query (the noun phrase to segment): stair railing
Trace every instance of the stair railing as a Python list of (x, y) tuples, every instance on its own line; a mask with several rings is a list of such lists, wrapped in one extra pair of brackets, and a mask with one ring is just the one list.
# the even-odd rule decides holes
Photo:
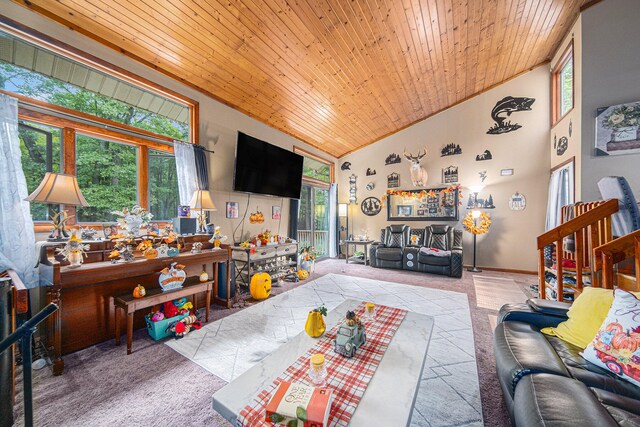
[[(594, 248), (612, 240), (611, 215), (617, 212), (619, 202), (616, 198), (605, 202), (544, 233), (537, 237), (539, 283), (538, 290), (540, 298), (546, 298), (545, 264), (544, 248), (552, 244), (556, 246), (556, 275), (557, 281), (556, 290), (558, 301), (564, 301), (563, 265), (563, 239), (575, 234), (576, 252), (575, 256), (576, 268), (576, 286), (580, 291), (583, 286), (583, 273), (585, 256), (592, 257), (592, 252), (589, 248)], [(597, 278), (592, 274), (592, 286), (599, 286)], [(589, 271), (594, 264), (592, 259), (588, 266)]]
[(602, 287), (609, 289), (613, 289), (616, 281), (616, 276), (614, 270), (614, 265), (628, 259), (635, 259), (635, 289), (627, 289), (629, 290), (640, 291), (640, 229), (599, 246), (594, 249), (594, 271), (602, 271)]
[(28, 290), (14, 271), (8, 270), (5, 277), (0, 277), (0, 316), (4, 316), (0, 320), (0, 405), (0, 427), (9, 426), (14, 424), (13, 413), (15, 387), (15, 360), (13, 347), (19, 340), (23, 363), (24, 425), (28, 427), (33, 426), (32, 372), (32, 336), (36, 331), (38, 324), (58, 309), (57, 305), (51, 303), (38, 313), (15, 330), (15, 313), (27, 313), (28, 303)]

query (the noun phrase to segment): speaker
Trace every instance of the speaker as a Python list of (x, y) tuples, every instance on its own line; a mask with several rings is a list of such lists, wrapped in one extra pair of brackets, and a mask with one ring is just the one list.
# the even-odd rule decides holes
[(173, 230), (177, 233), (181, 235), (194, 234), (196, 233), (197, 223), (197, 218), (184, 218), (180, 217), (173, 219)]

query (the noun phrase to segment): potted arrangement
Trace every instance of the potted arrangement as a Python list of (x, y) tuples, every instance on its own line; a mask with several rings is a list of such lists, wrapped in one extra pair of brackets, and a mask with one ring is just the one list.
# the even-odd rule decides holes
[(112, 211), (111, 213), (118, 217), (117, 222), (120, 227), (128, 232), (129, 235), (134, 236), (138, 236), (140, 232), (140, 227), (147, 226), (153, 217), (153, 215), (143, 208), (135, 204), (131, 209), (127, 208), (124, 208), (120, 211)]
[(309, 246), (301, 249), (300, 254), (300, 265), (301, 269), (308, 271), (310, 273), (312, 273), (314, 269), (315, 259), (317, 256), (317, 252), (313, 246)]

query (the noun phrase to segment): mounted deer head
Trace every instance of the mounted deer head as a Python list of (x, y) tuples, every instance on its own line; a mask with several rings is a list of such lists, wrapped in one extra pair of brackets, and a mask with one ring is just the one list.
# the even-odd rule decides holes
[(426, 156), (427, 152), (426, 145), (423, 152), (419, 151), (417, 155), (414, 156), (410, 153), (406, 153), (406, 146), (403, 154), (406, 159), (411, 162), (410, 170), (412, 182), (414, 186), (419, 187), (426, 186), (428, 177), (426, 170), (420, 166), (420, 162), (422, 158)]
[(406, 146), (403, 153), (406, 159), (415, 164), (415, 163), (419, 163), (422, 158), (426, 156), (427, 152), (427, 149), (425, 145), (424, 150), (424, 152), (419, 151), (417, 155), (415, 156), (414, 156), (410, 153), (407, 154), (406, 150)]

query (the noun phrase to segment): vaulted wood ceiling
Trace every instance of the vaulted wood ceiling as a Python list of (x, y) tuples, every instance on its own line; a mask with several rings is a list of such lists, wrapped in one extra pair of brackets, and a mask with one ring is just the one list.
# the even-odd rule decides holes
[[(587, 0), (170, 0), (14, 0), (172, 76), (257, 119), (338, 157), (395, 132), (548, 60)], [(214, 113), (201, 111), (202, 117)]]

